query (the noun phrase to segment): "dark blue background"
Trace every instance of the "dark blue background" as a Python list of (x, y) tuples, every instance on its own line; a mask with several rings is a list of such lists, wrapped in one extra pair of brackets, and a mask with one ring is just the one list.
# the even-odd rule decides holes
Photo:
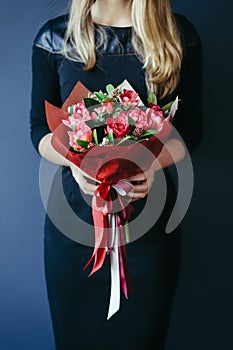
[[(233, 349), (231, 334), (233, 325), (232, 316), (232, 299), (233, 295), (232, 272), (232, 227), (231, 223), (232, 197), (232, 174), (230, 164), (232, 160), (232, 60), (232, 31), (230, 27), (232, 8), (232, 3), (202, 0), (190, 1), (172, 0), (173, 6), (176, 11), (184, 14), (194, 23), (200, 34), (204, 48), (204, 97), (205, 133), (202, 145), (193, 157), (195, 176), (195, 189), (192, 203), (184, 220), (183, 261), (180, 281), (177, 292), (167, 345), (167, 350), (206, 350)], [(0, 42), (1, 46), (0, 85), (1, 134), (1, 162), (0, 183), (1, 189), (0, 234), (0, 350), (54, 350), (51, 326), (48, 308), (43, 267), (43, 222), (44, 214), (39, 191), (38, 179), (39, 157), (34, 150), (29, 138), (29, 120), (31, 77), (31, 48), (34, 37), (41, 25), (48, 19), (63, 13), (67, 5), (66, 0), (30, 0), (13, 1), (9, 0), (0, 0)]]

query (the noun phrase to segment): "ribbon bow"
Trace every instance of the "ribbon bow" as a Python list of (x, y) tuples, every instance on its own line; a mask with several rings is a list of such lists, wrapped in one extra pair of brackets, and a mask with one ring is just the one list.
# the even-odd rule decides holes
[(90, 276), (101, 268), (105, 260), (107, 252), (110, 256), (111, 272), (111, 290), (109, 307), (107, 320), (108, 319), (119, 310), (120, 304), (120, 289), (128, 300), (128, 291), (132, 288), (128, 269), (126, 253), (126, 246), (125, 246), (127, 239), (124, 235), (128, 233), (127, 226), (127, 222), (133, 209), (129, 204), (129, 199), (126, 195), (134, 188), (128, 180), (122, 180), (115, 184), (111, 184), (103, 182), (98, 186), (95, 192), (92, 203), (92, 210), (95, 232), (95, 247), (92, 256), (83, 269), (86, 269), (94, 258), (94, 263), (91, 271)]

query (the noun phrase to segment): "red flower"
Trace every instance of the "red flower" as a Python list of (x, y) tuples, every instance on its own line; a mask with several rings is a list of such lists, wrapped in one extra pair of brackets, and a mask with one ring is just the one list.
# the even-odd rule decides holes
[(128, 106), (134, 106), (139, 104), (140, 103), (140, 99), (137, 93), (131, 90), (123, 89), (122, 93), (119, 96), (120, 102), (125, 105)]
[(107, 124), (107, 131), (109, 134), (110, 130), (112, 130), (114, 135), (118, 138), (123, 138), (130, 130), (130, 128), (126, 111), (120, 111), (116, 118), (109, 118), (106, 120)]

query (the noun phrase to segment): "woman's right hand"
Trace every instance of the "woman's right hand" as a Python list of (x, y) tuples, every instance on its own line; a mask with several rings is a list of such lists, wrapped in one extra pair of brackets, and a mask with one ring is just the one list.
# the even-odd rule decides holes
[(97, 187), (97, 183), (94, 181), (92, 177), (91, 177), (75, 165), (72, 163), (69, 165), (73, 176), (75, 180), (78, 184), (80, 188), (86, 195), (90, 195), (93, 196), (95, 191)]

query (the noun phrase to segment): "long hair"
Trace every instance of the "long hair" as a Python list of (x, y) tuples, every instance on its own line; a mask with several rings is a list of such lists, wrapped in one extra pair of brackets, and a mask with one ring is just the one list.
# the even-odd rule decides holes
[[(155, 92), (161, 98), (174, 91), (179, 81), (182, 58), (182, 49), (180, 35), (174, 19), (169, 0), (132, 0), (132, 5), (131, 16), (133, 28), (132, 29), (132, 43), (135, 51), (142, 62), (146, 73), (146, 80), (148, 89)], [(91, 8), (96, 0), (72, 0), (71, 4), (68, 24), (64, 42), (64, 54), (69, 58), (84, 63), (86, 71), (92, 69), (96, 63), (96, 47), (94, 33), (94, 24), (91, 15)], [(107, 39), (103, 30), (99, 29), (100, 33), (100, 39), (99, 46), (104, 45)], [(74, 50), (68, 50), (71, 46)]]

